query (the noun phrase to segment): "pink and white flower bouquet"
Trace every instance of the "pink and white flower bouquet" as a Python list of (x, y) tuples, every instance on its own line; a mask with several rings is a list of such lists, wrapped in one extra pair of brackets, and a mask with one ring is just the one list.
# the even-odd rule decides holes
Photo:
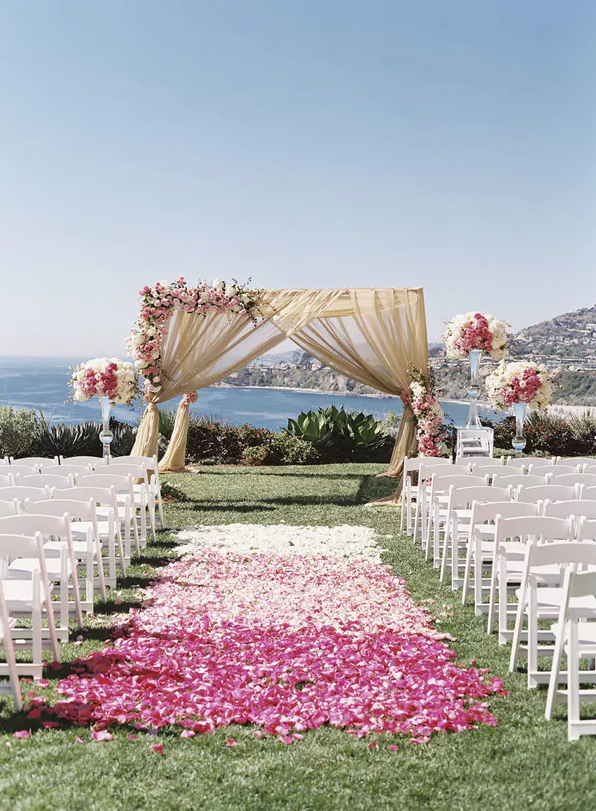
[(485, 313), (469, 312), (463, 315), (457, 315), (447, 324), (447, 328), (443, 336), (445, 342), (447, 358), (467, 358), (472, 350), (480, 350), (486, 352), (492, 359), (501, 360), (509, 354), (507, 329), (509, 325), (505, 322)]
[(416, 420), (417, 430), (416, 436), (418, 444), (419, 455), (426, 457), (446, 456), (448, 451), (445, 441), (445, 429), (443, 425), (444, 413), (429, 384), (421, 371), (417, 369), (410, 369), (410, 373), (413, 378), (409, 392), (404, 392), (402, 399), (411, 406)]
[(182, 276), (171, 282), (166, 280), (158, 282), (152, 287), (146, 286), (140, 291), (141, 301), (141, 312), (127, 340), (128, 349), (134, 358), (137, 370), (143, 376), (146, 393), (159, 392), (163, 386), (160, 377), (161, 348), (166, 324), (169, 317), (176, 311), (206, 315), (212, 312), (243, 316), (247, 316), (255, 322), (259, 314), (259, 291), (250, 291), (246, 285), (234, 281), (230, 284), (218, 278), (209, 283), (202, 280), (196, 287), (189, 287)]
[(549, 404), (552, 394), (552, 387), (548, 370), (543, 366), (531, 362), (517, 361), (508, 363), (501, 362), (496, 370), (487, 377), (485, 382), (488, 395), (493, 406), (498, 410), (506, 410), (518, 403), (525, 403), (533, 409), (544, 410)]
[(72, 395), (75, 402), (83, 402), (95, 397), (108, 397), (111, 403), (118, 404), (130, 404), (140, 391), (138, 379), (133, 363), (115, 358), (95, 358), (74, 368), (69, 384), (72, 390)]

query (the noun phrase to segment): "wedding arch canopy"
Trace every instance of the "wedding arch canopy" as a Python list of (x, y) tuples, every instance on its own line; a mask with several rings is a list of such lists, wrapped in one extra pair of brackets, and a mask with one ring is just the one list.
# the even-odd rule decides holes
[[(258, 314), (218, 311), (217, 306), (197, 310), (196, 301), (174, 290), (173, 300), (159, 287), (143, 289), (153, 305), (140, 313), (151, 324), (150, 310), (157, 313), (157, 328), (142, 326), (145, 332), (132, 340), (145, 377), (148, 404), (142, 418), (132, 455), (154, 455), (157, 451), (159, 419), (157, 405), (179, 396), (215, 384), (288, 339), (326, 365), (343, 375), (385, 393), (402, 397), (404, 410), (390, 465), (384, 476), (400, 475), (403, 456), (416, 450), (416, 426), (407, 393), (411, 382), (411, 367), (428, 376), (427, 334), (423, 292), (422, 288), (293, 289), (258, 291)], [(191, 396), (185, 396), (178, 407), (174, 430), (166, 453), (160, 464), (159, 471), (179, 471), (184, 469)]]

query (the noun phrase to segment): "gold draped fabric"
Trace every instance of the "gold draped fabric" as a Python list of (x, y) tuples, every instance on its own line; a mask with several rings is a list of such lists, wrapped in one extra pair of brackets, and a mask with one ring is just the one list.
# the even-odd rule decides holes
[[(265, 291), (261, 318), (255, 323), (246, 317), (214, 313), (199, 315), (175, 311), (169, 320), (162, 345), (161, 366), (162, 391), (153, 395), (142, 420), (133, 454), (152, 455), (157, 452), (158, 424), (157, 403), (164, 402), (182, 394), (211, 385), (240, 369), (287, 338), (330, 367), (351, 378), (388, 394), (399, 395), (409, 387), (408, 365), (413, 365), (428, 373), (427, 339), (423, 292), (421, 288), (320, 290), (296, 289)], [(178, 409), (174, 430), (167, 452), (160, 465), (160, 470), (184, 470), (188, 415), (188, 406), (181, 403)], [(382, 475), (400, 476), (403, 456), (415, 450), (415, 431), (412, 411), (405, 407), (389, 469)]]

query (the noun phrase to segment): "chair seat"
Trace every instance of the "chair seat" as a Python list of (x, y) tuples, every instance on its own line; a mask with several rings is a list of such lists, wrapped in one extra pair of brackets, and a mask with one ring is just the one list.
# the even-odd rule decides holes
[[(31, 576), (33, 571), (39, 568), (39, 562), (37, 558), (19, 558), (11, 563), (8, 568), (9, 579), (18, 578), (25, 576)], [(61, 562), (59, 557), (46, 557), (46, 567), (49, 580), (60, 580), (61, 574)], [(66, 560), (67, 573), (71, 574), (70, 560)]]
[[(3, 581), (3, 589), (9, 612), (22, 610), (24, 606), (29, 607), (33, 601), (33, 581), (30, 579), (7, 579)], [(52, 584), (50, 584), (50, 591), (53, 590)]]
[[(577, 622), (578, 634), (578, 641), (583, 654), (585, 648), (592, 649), (596, 648), (596, 622)], [(558, 622), (551, 625), (551, 631), (557, 638), (561, 630)], [(589, 650), (589, 653), (594, 653), (594, 650)]]
[[(46, 554), (46, 558), (50, 559), (55, 557), (59, 557), (61, 549), (62, 542), (58, 541), (50, 541), (43, 545)], [(73, 540), (72, 545), (75, 556), (79, 557), (87, 555), (87, 540), (83, 541)], [(100, 545), (101, 547), (101, 540)]]
[[(71, 533), (74, 538), (80, 537), (84, 537), (86, 538), (88, 530), (93, 531), (93, 523), (90, 521), (75, 521), (71, 526)], [(108, 525), (107, 520), (98, 521), (98, 526), (100, 538), (103, 536), (108, 537)]]
[[(556, 609), (560, 608), (563, 600), (564, 592), (563, 588), (551, 587), (543, 587), (536, 590), (538, 610), (551, 608)], [(573, 602), (575, 608), (596, 612), (596, 597), (591, 595), (590, 596)], [(516, 595), (519, 600), (521, 589), (517, 589)]]

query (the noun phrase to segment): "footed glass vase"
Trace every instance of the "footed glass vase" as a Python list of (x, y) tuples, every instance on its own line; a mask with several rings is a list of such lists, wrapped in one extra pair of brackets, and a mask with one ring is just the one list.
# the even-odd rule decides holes
[(112, 403), (108, 397), (98, 395), (102, 416), (103, 425), (100, 437), (103, 447), (103, 459), (110, 459), (110, 446), (113, 440), (113, 434), (109, 427), (110, 414)]
[(479, 369), (482, 350), (471, 350), (469, 356), (471, 367), (471, 380), (467, 395), (470, 401), (470, 405), (465, 428), (468, 429), (477, 429), (482, 428), (478, 410), (478, 399), (480, 387), (479, 378)]
[(515, 436), (512, 441), (512, 445), (515, 451), (515, 457), (522, 457), (522, 453), (526, 445), (526, 440), (523, 434), (525, 417), (527, 404), (522, 402), (513, 404), (513, 411), (515, 416), (516, 426), (516, 431)]

